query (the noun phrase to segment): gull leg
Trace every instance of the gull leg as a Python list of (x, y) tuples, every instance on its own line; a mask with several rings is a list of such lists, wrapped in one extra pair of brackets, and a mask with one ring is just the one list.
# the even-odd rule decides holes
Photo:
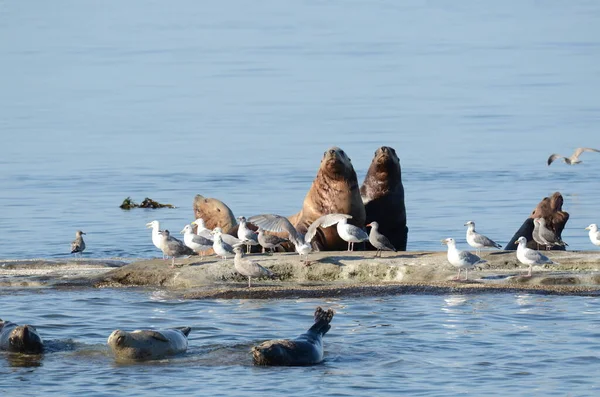
[(463, 280), (467, 281), (468, 279), (468, 269), (465, 269), (465, 279)]
[(528, 273), (523, 277), (531, 277), (532, 275), (532, 265), (530, 265), (529, 268)]
[(252, 277), (248, 276), (248, 287), (250, 290), (251, 286), (251, 278)]
[(459, 280), (460, 278), (460, 270), (461, 270), (459, 267), (457, 275), (454, 277), (454, 280)]

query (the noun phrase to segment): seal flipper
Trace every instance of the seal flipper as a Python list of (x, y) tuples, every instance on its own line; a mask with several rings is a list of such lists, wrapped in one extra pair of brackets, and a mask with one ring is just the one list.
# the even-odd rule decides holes
[(159, 332), (155, 331), (148, 331), (150, 336), (151, 337), (160, 341), (167, 342), (169, 341), (166, 337)]
[(317, 307), (314, 316), (315, 322), (313, 326), (308, 330), (324, 335), (329, 331), (330, 327), (331, 329), (330, 323), (334, 315), (334, 311), (331, 309), (324, 311), (321, 307)]
[(176, 327), (172, 329), (175, 329), (180, 331), (187, 337), (191, 331), (191, 327)]

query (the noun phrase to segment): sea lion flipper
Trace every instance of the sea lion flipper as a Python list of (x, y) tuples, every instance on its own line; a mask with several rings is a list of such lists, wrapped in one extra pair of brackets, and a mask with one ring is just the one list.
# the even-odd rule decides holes
[(165, 342), (166, 342), (170, 341), (163, 335), (160, 332), (156, 331), (147, 331), (149, 332), (149, 336), (153, 338), (154, 339)]

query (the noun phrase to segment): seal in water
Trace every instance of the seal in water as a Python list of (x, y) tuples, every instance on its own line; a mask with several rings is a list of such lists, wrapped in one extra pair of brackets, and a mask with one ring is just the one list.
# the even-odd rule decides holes
[(4, 321), (0, 320), (0, 350), (19, 353), (40, 354), (43, 350), (43, 343), (42, 339), (37, 332), (36, 328), (30, 325), (18, 325), (9, 321)]
[[(288, 219), (301, 234), (306, 234), (309, 226), (317, 219), (323, 215), (336, 213), (352, 215), (351, 223), (360, 228), (364, 227), (365, 221), (365, 209), (361, 197), (356, 174), (350, 159), (343, 150), (337, 147), (332, 147), (325, 152), (321, 161), (319, 170), (304, 200), (302, 210)], [(347, 244), (338, 234), (336, 228), (319, 229), (313, 241), (318, 250), (347, 250)]]
[(254, 365), (287, 366), (295, 366), (312, 365), (320, 363), (323, 359), (323, 348), (322, 337), (330, 330), (330, 324), (335, 312), (331, 309), (324, 311), (321, 307), (317, 307), (314, 316), (314, 325), (306, 332), (295, 339), (291, 340), (274, 340), (266, 341), (259, 345), (252, 348), (253, 359)]
[(169, 329), (156, 331), (152, 330), (136, 330), (132, 332), (128, 332), (120, 330), (113, 331), (109, 337), (107, 343), (117, 359), (132, 360), (149, 360), (160, 359), (169, 356), (185, 352), (188, 346), (188, 336), (191, 330), (191, 327), (180, 327)]
[(406, 251), (408, 231), (405, 204), (404, 190), (402, 182), (400, 162), (395, 150), (391, 147), (383, 146), (377, 149), (360, 190), (366, 213), (366, 223), (377, 222), (380, 227), (379, 231), (386, 236), (394, 247), (399, 251)]

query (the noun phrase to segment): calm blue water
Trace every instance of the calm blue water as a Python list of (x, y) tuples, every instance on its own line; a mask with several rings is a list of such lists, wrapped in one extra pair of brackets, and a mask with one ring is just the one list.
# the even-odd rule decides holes
[[(0, 385), (7, 396), (84, 394), (88, 396), (114, 395), (127, 396), (147, 395), (178, 396), (184, 395), (249, 396), (283, 394), (292, 396), (406, 395), (446, 396), (451, 395), (572, 396), (597, 395), (600, 387), (600, 302), (595, 298), (501, 294), (429, 296), (411, 295), (381, 299), (303, 300), (258, 301), (254, 300), (208, 301), (172, 300), (165, 293), (128, 290), (93, 290), (82, 295), (80, 291), (47, 291), (19, 293), (20, 300), (0, 295), (3, 317), (34, 324), (53, 350), (38, 361), (19, 361), (5, 353), (0, 355)], [(249, 348), (265, 339), (296, 336), (311, 324), (313, 311), (318, 304), (336, 310), (331, 330), (325, 337), (325, 363), (306, 368), (260, 368), (252, 366)], [(157, 328), (189, 324), (192, 328), (188, 352), (182, 356), (152, 363), (123, 365), (115, 363), (104, 343), (113, 329)]]
[[(86, 231), (89, 257), (123, 256), (144, 257), (157, 255), (144, 224), (154, 219), (176, 232), (193, 219), (192, 200), (197, 193), (222, 199), (239, 215), (273, 212), (289, 215), (298, 211), (315, 175), (324, 149), (336, 144), (349, 153), (361, 182), (377, 146), (393, 145), (402, 159), (408, 216), (410, 250), (441, 250), (440, 239), (451, 236), (464, 243), (465, 221), (475, 220), (480, 231), (505, 244), (541, 198), (561, 190), (571, 217), (563, 236), (572, 249), (593, 249), (583, 228), (600, 220), (598, 211), (600, 155), (586, 152), (580, 166), (544, 165), (552, 152), (568, 154), (577, 146), (600, 147), (600, 68), (600, 4), (593, 1), (550, 2), (522, 1), (483, 2), (411, 1), (276, 1), (172, 2), (112, 1), (96, 2), (64, 1), (4, 2), (0, 24), (2, 71), (0, 78), (0, 133), (3, 141), (0, 162), (0, 228), (2, 232), (1, 258), (53, 257), (65, 255), (77, 228)], [(178, 206), (177, 210), (123, 212), (117, 207), (127, 195), (140, 202), (146, 196)], [(35, 235), (36, 244), (25, 243)]]

